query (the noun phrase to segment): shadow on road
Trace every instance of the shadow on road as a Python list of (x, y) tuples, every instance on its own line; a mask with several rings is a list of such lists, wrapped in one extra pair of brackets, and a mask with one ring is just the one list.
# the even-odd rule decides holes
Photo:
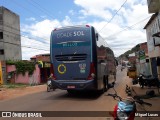
[(62, 92), (57, 92), (57, 94), (53, 94), (45, 99), (52, 100), (65, 100), (63, 99), (70, 100), (74, 100), (72, 99), (79, 101), (85, 100), (83, 101), (90, 100), (95, 100), (99, 98), (102, 94), (103, 93), (99, 93), (95, 91), (75, 91), (77, 92), (70, 94), (66, 92), (68, 91), (62, 91), (64, 92), (60, 91)]

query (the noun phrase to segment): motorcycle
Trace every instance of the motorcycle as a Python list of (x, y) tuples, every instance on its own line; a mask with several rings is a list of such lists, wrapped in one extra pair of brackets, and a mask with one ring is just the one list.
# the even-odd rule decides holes
[(153, 87), (151, 86), (159, 88), (160, 86), (160, 82), (158, 78), (156, 77), (150, 76), (152, 75), (146, 76), (142, 74), (140, 74), (138, 78), (138, 82), (142, 89), (143, 88), (145, 87), (143, 86)]
[(121, 70), (122, 72), (125, 67), (123, 66), (121, 66)]
[(55, 91), (56, 87), (52, 85), (51, 77), (49, 77), (47, 81), (47, 92), (48, 92), (52, 91), (50, 90)]
[(115, 120), (134, 120), (136, 111), (137, 111), (136, 104), (137, 103), (141, 105), (145, 105), (152, 106), (152, 104), (145, 102), (141, 99), (137, 97), (128, 97), (124, 99), (125, 98), (122, 98), (118, 95), (117, 94), (116, 90), (114, 88), (114, 84), (113, 82), (112, 88), (114, 89), (115, 93), (116, 94), (110, 94), (106, 95), (109, 96), (113, 97), (116, 100), (118, 100), (118, 103), (115, 105), (114, 110), (114, 111), (110, 113), (114, 119)]

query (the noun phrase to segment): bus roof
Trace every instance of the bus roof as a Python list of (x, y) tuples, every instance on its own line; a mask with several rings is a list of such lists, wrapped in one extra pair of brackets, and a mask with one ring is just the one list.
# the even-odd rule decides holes
[(86, 25), (78, 25), (74, 26), (69, 26), (57, 28), (56, 27), (53, 31), (65, 29), (71, 28), (75, 28), (86, 27), (92, 27), (94, 26)]

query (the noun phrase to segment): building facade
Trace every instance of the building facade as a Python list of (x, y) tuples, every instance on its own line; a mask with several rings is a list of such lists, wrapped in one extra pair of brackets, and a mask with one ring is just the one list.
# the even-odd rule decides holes
[(22, 58), (21, 47), (20, 30), (20, 19), (18, 15), (13, 12), (2, 6), (0, 8), (0, 59), (1, 61), (10, 60), (21, 60)]
[(0, 6), (0, 60), (2, 63), (3, 80), (5, 83), (6, 79), (6, 66), (5, 61), (8, 60), (21, 60), (22, 58), (21, 47), (20, 30), (20, 19), (18, 15), (13, 12), (2, 6)]
[(160, 58), (159, 60), (160, 56), (160, 0), (147, 0), (148, 6), (148, 12), (150, 13), (154, 13), (151, 17), (147, 24), (145, 25), (144, 29), (146, 29), (147, 39), (148, 49), (148, 53), (151, 69), (152, 75), (156, 77), (159, 77), (160, 79)]
[(50, 54), (49, 53), (47, 54), (42, 54), (36, 55), (30, 58), (31, 60), (32, 61), (36, 63), (38, 63), (38, 65), (40, 69), (40, 83), (46, 83), (50, 75), (50, 66), (51, 68), (50, 59)]

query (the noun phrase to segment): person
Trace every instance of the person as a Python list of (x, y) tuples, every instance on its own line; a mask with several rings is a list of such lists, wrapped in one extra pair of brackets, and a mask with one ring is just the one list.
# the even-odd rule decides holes
[(121, 67), (121, 71), (123, 71), (123, 67)]
[(53, 91), (55, 91), (56, 87), (52, 85), (52, 81), (51, 80), (53, 76), (53, 74), (50, 74), (49, 78), (48, 76), (47, 85), (47, 92), (50, 92), (52, 88)]

